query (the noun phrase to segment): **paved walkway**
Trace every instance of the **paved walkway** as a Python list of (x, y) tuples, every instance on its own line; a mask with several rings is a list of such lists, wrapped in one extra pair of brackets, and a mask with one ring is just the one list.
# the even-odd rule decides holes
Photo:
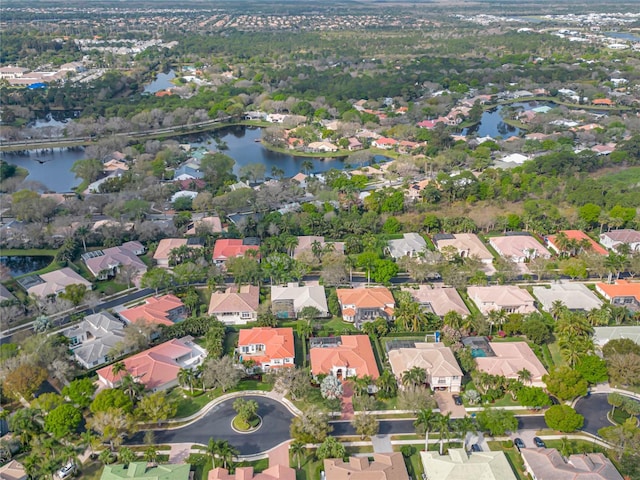
[(171, 449), (169, 453), (169, 458), (168, 462), (171, 464), (179, 464), (184, 463), (191, 453), (203, 453), (202, 450), (196, 449), (192, 451), (192, 444), (188, 443), (175, 443), (170, 445)]
[(373, 445), (373, 449), (374, 453), (392, 453), (393, 449), (391, 439), (391, 435), (376, 435), (370, 438)]

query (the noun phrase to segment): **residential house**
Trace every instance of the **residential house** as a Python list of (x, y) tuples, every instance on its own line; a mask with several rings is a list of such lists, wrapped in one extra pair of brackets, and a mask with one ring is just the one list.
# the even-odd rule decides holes
[(330, 142), (324, 141), (320, 141), (318, 142), (313, 142), (309, 143), (307, 147), (309, 151), (318, 152), (334, 152), (338, 151), (338, 147)]
[(316, 249), (320, 249), (322, 251), (332, 250), (340, 253), (344, 253), (344, 242), (326, 242), (324, 236), (297, 236), (298, 242), (293, 252), (293, 258), (297, 259), (301, 256), (303, 252), (309, 252), (313, 253)]
[(0, 284), (0, 304), (4, 303), (5, 302), (11, 302), (16, 301), (16, 298), (4, 285)]
[(423, 128), (427, 129), (431, 129), (435, 128), (438, 122), (434, 120), (423, 120), (417, 124), (417, 126)]
[(640, 345), (640, 326), (630, 326), (604, 327), (594, 327), (593, 340), (596, 346), (602, 348), (608, 341), (616, 339), (630, 339)]
[(256, 245), (248, 244), (245, 239), (218, 239), (214, 246), (213, 255), (212, 259), (216, 265), (223, 265), (229, 258), (242, 257), (247, 251), (252, 250), (258, 251), (260, 246)]
[(309, 176), (299, 171), (296, 175), (291, 178), (291, 180), (297, 182), (302, 189), (303, 187), (303, 189), (307, 187), (307, 180)]
[(470, 315), (468, 308), (455, 288), (447, 287), (424, 285), (419, 285), (418, 288), (408, 287), (403, 287), (402, 290), (408, 292), (416, 302), (418, 302), (425, 311), (436, 314), (442, 318), (448, 313), (453, 311), (464, 317)]
[(526, 470), (531, 476), (533, 480), (623, 480), (622, 476), (608, 458), (602, 453), (592, 453), (574, 454), (565, 458), (554, 448), (527, 448), (520, 451)]
[(353, 289), (335, 289), (341, 309), (343, 320), (351, 323), (355, 323), (356, 327), (360, 328), (362, 324), (374, 320), (379, 317), (385, 318), (388, 322), (394, 318), (395, 301), (390, 291), (385, 287), (374, 287), (368, 288), (362, 287)]
[(286, 367), (294, 367), (295, 352), (293, 330), (291, 327), (283, 328), (258, 327), (250, 329), (241, 329), (239, 334), (238, 345), (236, 351), (241, 361), (246, 361), (251, 360), (264, 372), (274, 369)]
[(332, 375), (340, 379), (369, 376), (375, 379), (379, 377), (379, 372), (368, 335), (350, 335), (352, 336), (329, 337), (325, 338), (315, 337), (310, 339), (310, 359), (312, 375), (316, 376), (321, 374)]
[(630, 250), (633, 252), (640, 252), (640, 232), (632, 229), (622, 229), (618, 230), (614, 230), (600, 234), (600, 243), (610, 250), (619, 250), (620, 245), (629, 245)]
[(397, 144), (398, 146), (398, 141), (392, 138), (382, 137), (376, 139), (372, 142), (372, 146), (376, 147), (376, 148), (388, 150), (394, 148)]
[(173, 203), (180, 199), (186, 198), (192, 200), (193, 200), (198, 196), (198, 192), (196, 191), (184, 190), (180, 190), (172, 195), (170, 201)]
[(208, 474), (208, 480), (296, 480), (296, 470), (288, 466), (282, 465), (273, 465), (259, 473), (254, 473), (254, 467), (236, 467), (234, 474), (229, 473), (227, 469), (219, 467), (212, 469)]
[(327, 304), (325, 290), (322, 285), (307, 285), (301, 286), (297, 283), (290, 283), (286, 286), (271, 286), (271, 301), (273, 313), (279, 318), (283, 319), (296, 318), (305, 307), (312, 307), (318, 310), (318, 316), (325, 317), (330, 316)]
[(527, 234), (520, 235), (512, 235), (493, 237), (489, 238), (489, 244), (496, 250), (499, 255), (516, 263), (522, 263), (538, 257), (547, 258), (551, 257), (550, 252), (533, 237)]
[(466, 233), (460, 233), (456, 234), (437, 234), (433, 236), (433, 242), (441, 253), (445, 247), (454, 247), (458, 254), (463, 258), (476, 256), (483, 264), (491, 265), (493, 261), (493, 256), (478, 237), (474, 234)]
[(144, 384), (146, 390), (156, 391), (165, 390), (178, 384), (178, 372), (182, 369), (192, 369), (197, 367), (205, 360), (207, 352), (195, 342), (191, 336), (187, 336), (180, 339), (174, 339), (127, 358), (123, 361), (125, 369), (114, 375), (112, 365), (101, 368), (97, 372), (99, 381), (108, 388), (114, 388), (122, 379), (125, 375), (129, 374), (139, 383)]
[(214, 292), (211, 296), (208, 314), (213, 315), (220, 321), (228, 325), (243, 325), (249, 322), (257, 320), (257, 312), (259, 304), (259, 287), (251, 285), (243, 285), (239, 287), (233, 286), (228, 288), (223, 292)]
[(355, 137), (351, 137), (347, 140), (349, 141), (348, 147), (347, 147), (349, 151), (355, 151), (360, 150), (363, 148), (363, 144)]
[(76, 284), (83, 285), (89, 290), (93, 289), (93, 285), (69, 267), (66, 267), (61, 269), (39, 275), (32, 275), (20, 279), (19, 283), (24, 287), (28, 294), (41, 298), (57, 295), (65, 290), (67, 286)]
[(168, 268), (169, 266), (170, 252), (175, 249), (187, 245), (187, 239), (181, 238), (168, 238), (160, 240), (154, 253), (153, 258), (156, 263), (158, 267)]
[(533, 293), (540, 303), (543, 310), (550, 312), (553, 307), (554, 302), (559, 301), (570, 310), (579, 310), (588, 311), (602, 306), (602, 301), (587, 287), (584, 284), (578, 283), (560, 282), (562, 283), (552, 283), (548, 288), (544, 286), (533, 286)]
[(616, 280), (614, 284), (603, 283), (601, 282), (596, 284), (596, 290), (614, 305), (619, 306), (624, 306), (632, 310), (640, 310), (640, 283), (633, 283), (626, 280)]
[(216, 216), (209, 216), (196, 219), (194, 218), (192, 222), (187, 225), (187, 229), (184, 235), (192, 236), (197, 234), (197, 230), (201, 228), (213, 234), (218, 233), (222, 233), (223, 229), (220, 217)]
[(181, 181), (184, 180), (193, 180), (197, 179), (201, 180), (204, 179), (204, 173), (199, 170), (196, 165), (190, 164), (184, 164), (175, 170), (174, 173), (173, 180)]
[(107, 312), (102, 312), (86, 316), (81, 322), (61, 332), (69, 341), (69, 346), (76, 361), (85, 368), (89, 369), (108, 362), (110, 359), (108, 353), (118, 344), (124, 340), (124, 325), (111, 314)]
[(140, 321), (150, 324), (165, 325), (170, 326), (177, 322), (184, 320), (186, 317), (187, 311), (183, 302), (177, 296), (170, 294), (158, 297), (151, 297), (146, 299), (144, 304), (120, 311), (118, 314), (121, 318), (130, 324)]
[(463, 374), (450, 348), (441, 343), (432, 343), (416, 342), (413, 347), (405, 347), (393, 348), (388, 351), (388, 359), (395, 376), (401, 381), (403, 373), (415, 367), (423, 368), (427, 373), (426, 384), (435, 391), (443, 391), (460, 392)]
[(426, 478), (441, 480), (467, 480), (471, 479), (486, 480), (516, 480), (517, 478), (504, 452), (500, 451), (475, 452), (469, 453), (463, 448), (449, 448), (447, 455), (441, 455), (436, 451), (421, 451), (420, 455)]
[(420, 181), (410, 184), (405, 192), (405, 196), (409, 199), (414, 202), (418, 200), (422, 199), (422, 192), (425, 188), (425, 187), (431, 183), (431, 179), (425, 179)]
[(105, 280), (116, 275), (120, 271), (120, 267), (125, 266), (135, 269), (139, 277), (147, 271), (147, 265), (137, 256), (145, 253), (145, 248), (140, 242), (134, 241), (124, 243), (120, 246), (97, 250), (84, 253), (81, 257), (90, 272), (99, 280)]
[(188, 480), (192, 477), (190, 475), (191, 466), (188, 464), (166, 464), (158, 465), (144, 461), (132, 462), (126, 465), (120, 464), (105, 465), (101, 475), (100, 480)]
[(558, 245), (557, 235), (549, 235), (546, 239), (547, 245), (558, 254), (562, 253), (568, 249), (574, 253), (578, 253), (582, 251), (586, 251), (589, 253), (595, 253), (600, 255), (607, 256), (608, 254), (607, 250), (597, 243), (583, 232), (578, 230), (564, 230), (558, 233), (563, 233), (572, 245), (565, 247)]
[(11, 460), (4, 465), (0, 467), (0, 480), (26, 480), (29, 478), (24, 467), (21, 463), (16, 460)]
[(610, 99), (606, 98), (597, 98), (599, 99), (594, 99), (592, 102), (593, 105), (606, 106), (612, 106), (614, 105), (614, 101)]
[(123, 171), (128, 171), (129, 169), (128, 165), (124, 161), (113, 158), (103, 163), (103, 171), (108, 173), (113, 172), (118, 170)]
[(373, 453), (373, 462), (366, 456), (350, 457), (346, 462), (342, 459), (324, 459), (324, 478), (327, 480), (410, 480), (402, 454), (398, 452), (392, 453)]
[(503, 310), (508, 313), (517, 313), (526, 314), (536, 312), (535, 303), (534, 298), (525, 290), (512, 285), (494, 285), (492, 286), (474, 286), (468, 287), (467, 292), (470, 298), (476, 305), (482, 314), (486, 315), (490, 312), (496, 310)]
[[(542, 377), (548, 373), (545, 368), (526, 342), (485, 342), (485, 346), (479, 349), (473, 348), (476, 352), (475, 362), (478, 370), (496, 376), (503, 376), (509, 379), (519, 379), (520, 375), (519, 372), (525, 369), (531, 374), (530, 385), (544, 387)], [(478, 353), (481, 349), (483, 353)]]
[(423, 254), (427, 247), (426, 242), (420, 234), (416, 233), (404, 233), (402, 239), (389, 240), (385, 251), (393, 258), (397, 260), (405, 256), (412, 257), (418, 257)]

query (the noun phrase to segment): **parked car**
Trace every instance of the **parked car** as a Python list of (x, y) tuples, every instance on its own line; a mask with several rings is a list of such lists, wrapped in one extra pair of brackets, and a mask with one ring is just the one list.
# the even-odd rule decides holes
[(515, 438), (514, 443), (519, 452), (522, 448), (525, 448), (525, 445), (522, 439), (520, 438)]
[(542, 448), (546, 448), (546, 444), (545, 443), (542, 439), (538, 437), (534, 437), (533, 440), (536, 446), (537, 447)]
[(471, 447), (471, 451), (474, 452), (481, 452), (482, 450), (482, 449), (479, 444), (472, 444)]
[(460, 406), (463, 405), (462, 399), (461, 399), (460, 395), (455, 394), (452, 396), (455, 404), (456, 405)]
[(75, 462), (71, 461), (62, 467), (57, 473), (57, 477), (62, 480), (70, 476), (75, 472), (76, 468)]

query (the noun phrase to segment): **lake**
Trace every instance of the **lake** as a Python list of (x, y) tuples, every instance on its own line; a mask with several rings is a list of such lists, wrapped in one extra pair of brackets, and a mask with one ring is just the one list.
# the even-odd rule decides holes
[(170, 70), (169, 72), (165, 73), (161, 73), (157, 74), (156, 79), (144, 87), (144, 92), (147, 93), (154, 94), (160, 91), (167, 90), (175, 85), (170, 81), (176, 77), (174, 70)]
[(636, 42), (640, 41), (640, 36), (629, 33), (619, 32), (605, 32), (606, 36), (611, 38), (624, 40)]
[[(302, 162), (311, 161), (313, 173), (321, 173), (333, 168), (342, 169), (346, 166), (342, 158), (299, 157), (288, 154), (269, 151), (260, 143), (255, 140), (261, 139), (261, 128), (252, 128), (241, 126), (224, 128), (213, 135), (201, 135), (198, 141), (189, 142), (193, 147), (204, 146), (215, 151), (218, 140), (225, 143), (228, 148), (221, 151), (235, 160), (234, 173), (238, 174), (240, 167), (253, 163), (263, 163), (266, 167), (266, 175), (270, 177), (272, 167), (282, 168), (285, 177), (291, 177), (302, 171)], [(81, 149), (56, 149), (52, 152), (30, 151), (30, 155), (24, 156), (8, 153), (3, 153), (1, 158), (9, 163), (25, 168), (30, 172), (26, 180), (39, 182), (42, 186), (39, 191), (68, 192), (81, 183), (70, 170), (76, 160), (85, 158), (85, 152)], [(383, 161), (387, 157), (375, 156), (377, 162)]]
[(479, 137), (489, 136), (495, 138), (499, 136), (505, 139), (519, 135), (520, 129), (516, 127), (506, 124), (503, 120), (501, 113), (503, 106), (498, 106), (483, 113), (479, 122), (474, 126), (462, 129), (462, 135), (475, 135)]
[(52, 261), (52, 257), (44, 256), (0, 256), (0, 264), (1, 264), (9, 268), (10, 273), (12, 277), (16, 277), (39, 270), (49, 265)]

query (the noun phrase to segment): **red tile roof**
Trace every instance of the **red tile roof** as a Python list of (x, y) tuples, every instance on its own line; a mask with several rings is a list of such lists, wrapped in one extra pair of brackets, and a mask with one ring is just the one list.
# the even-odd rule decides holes
[(379, 373), (378, 369), (369, 338), (367, 335), (354, 335), (350, 336), (340, 336), (342, 344), (338, 346), (325, 348), (316, 347), (310, 349), (310, 355), (312, 371), (313, 375), (324, 374), (329, 374), (334, 366), (347, 366), (355, 369), (359, 377), (368, 375), (375, 379), (379, 377)]
[(597, 289), (610, 300), (619, 297), (635, 297), (638, 302), (640, 302), (640, 283), (631, 283), (626, 280), (617, 280), (614, 285), (600, 282), (596, 284)]
[(383, 309), (389, 305), (396, 305), (392, 293), (385, 287), (373, 287), (371, 288), (339, 289), (335, 290), (341, 305), (354, 305), (356, 309), (363, 308), (379, 308)]
[[(239, 347), (259, 344), (265, 346), (264, 355), (248, 355), (249, 358), (255, 361), (259, 364), (268, 363), (275, 359), (295, 358), (295, 351), (293, 333), (293, 329), (289, 327), (280, 328), (264, 327), (258, 327), (250, 329), (241, 329), (238, 342)], [(283, 364), (282, 366), (293, 367), (293, 364)]]
[(220, 239), (216, 241), (213, 252), (213, 260), (223, 260), (244, 255), (245, 252), (249, 250), (259, 250), (259, 247), (254, 245), (243, 245), (242, 239)]
[(169, 312), (174, 309), (184, 307), (183, 302), (176, 296), (170, 294), (160, 297), (152, 297), (145, 300), (145, 304), (119, 312), (119, 316), (132, 323), (142, 319), (148, 323), (167, 325), (174, 325), (173, 321), (169, 320)]
[[(608, 255), (607, 250), (601, 246), (583, 232), (579, 230), (564, 230), (558, 233), (564, 233), (568, 239), (580, 241), (585, 239), (589, 241), (592, 251), (601, 255)], [(555, 247), (557, 247), (555, 243), (556, 235), (551, 235), (547, 237), (547, 241)]]

